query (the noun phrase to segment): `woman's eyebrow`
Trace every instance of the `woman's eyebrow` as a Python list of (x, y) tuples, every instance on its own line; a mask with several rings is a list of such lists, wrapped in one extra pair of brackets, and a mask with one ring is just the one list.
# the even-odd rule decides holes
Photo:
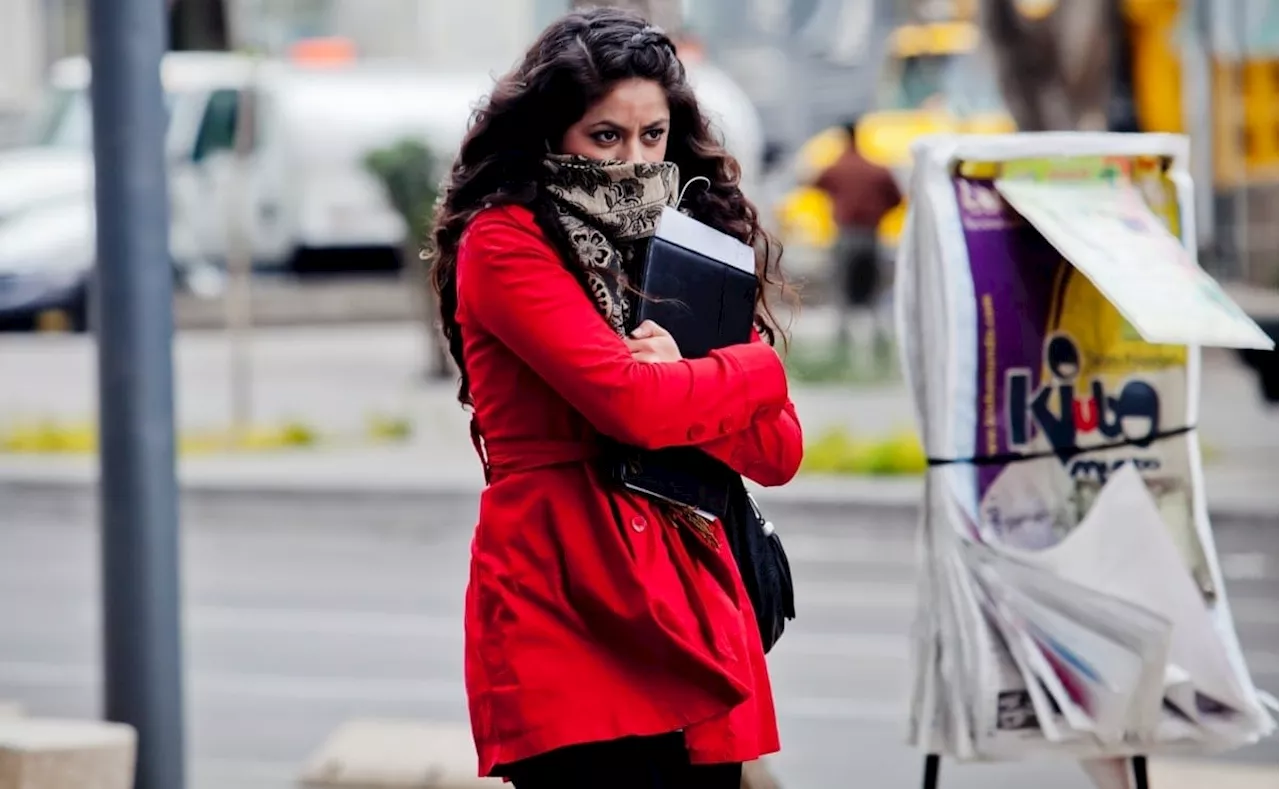
[[(606, 128), (614, 130), (622, 130), (626, 127), (610, 119), (599, 119), (588, 124), (588, 128), (593, 130)], [(668, 117), (664, 117), (647, 124), (644, 129), (649, 130), (668, 125), (670, 121)]]

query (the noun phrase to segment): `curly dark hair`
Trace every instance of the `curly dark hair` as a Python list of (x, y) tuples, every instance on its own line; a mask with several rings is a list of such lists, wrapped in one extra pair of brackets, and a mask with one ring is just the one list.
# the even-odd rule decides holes
[(757, 210), (740, 189), (741, 170), (735, 159), (727, 153), (700, 109), (670, 37), (635, 13), (617, 9), (603, 8), (570, 12), (544, 30), (516, 68), (499, 79), (485, 102), (476, 110), (446, 182), (434, 220), (433, 236), (426, 252), (440, 309), (441, 328), (460, 372), (459, 401), (471, 405), (469, 381), (462, 355), (462, 342), (457, 321), (456, 267), (459, 242), (469, 221), (484, 208), (515, 204), (529, 208), (569, 269), (584, 279), (576, 259), (551, 215), (540, 186), (543, 159), (576, 121), (620, 80), (639, 78), (657, 81), (665, 91), (670, 109), (670, 130), (666, 159), (677, 165), (683, 183), (702, 176), (710, 182), (709, 188), (691, 187), (682, 205), (693, 217), (752, 246), (756, 251), (758, 280), (757, 327), (770, 343), (783, 334), (769, 306), (768, 294), (786, 287), (779, 269), (781, 245), (762, 228)]

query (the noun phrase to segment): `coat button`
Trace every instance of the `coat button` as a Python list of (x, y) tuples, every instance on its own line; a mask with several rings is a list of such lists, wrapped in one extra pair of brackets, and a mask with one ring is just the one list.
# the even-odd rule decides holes
[(641, 516), (635, 516), (631, 521), (631, 526), (635, 532), (643, 532), (647, 526), (647, 522), (645, 518)]
[(690, 441), (697, 441), (705, 434), (706, 429), (703, 425), (695, 424), (688, 430), (687, 435)]

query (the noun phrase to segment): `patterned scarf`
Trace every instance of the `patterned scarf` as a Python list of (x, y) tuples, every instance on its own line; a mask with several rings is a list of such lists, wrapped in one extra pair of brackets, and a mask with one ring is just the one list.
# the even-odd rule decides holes
[(585, 273), (587, 288), (598, 310), (616, 333), (624, 337), (631, 308), (627, 296), (627, 272), (646, 240), (654, 235), (664, 206), (675, 206), (678, 198), (678, 169), (670, 162), (646, 163), (600, 162), (581, 157), (549, 155), (544, 162), (546, 171), (544, 186), (550, 196), (557, 220)]
[[(549, 155), (544, 161), (546, 173), (543, 185), (550, 197), (556, 219), (585, 274), (586, 287), (599, 312), (619, 336), (626, 336), (631, 309), (627, 274), (635, 257), (643, 252), (645, 242), (655, 234), (664, 207), (678, 205), (678, 168), (670, 162), (647, 163), (601, 162), (579, 157)], [(690, 530), (714, 548), (718, 544), (709, 523), (690, 507), (666, 501), (655, 501), (658, 508), (672, 523)]]

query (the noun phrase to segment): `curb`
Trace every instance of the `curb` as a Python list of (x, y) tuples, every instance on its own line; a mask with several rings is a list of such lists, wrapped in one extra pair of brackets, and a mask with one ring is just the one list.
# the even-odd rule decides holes
[[(476, 506), (484, 485), (474, 480), (438, 480), (399, 484), (394, 480), (371, 485), (335, 480), (192, 479), (180, 480), (180, 495), (190, 504), (220, 504), (252, 502), (319, 505), (376, 500), (381, 503), (414, 504), (423, 508), (442, 505)], [(863, 495), (837, 494), (817, 486), (797, 486), (777, 489), (761, 489), (750, 486), (758, 501), (767, 508), (782, 507), (827, 518), (834, 512), (856, 510), (858, 517), (896, 526), (915, 519), (918, 513), (918, 497), (890, 491)], [(97, 496), (98, 480), (88, 477), (55, 479), (32, 476), (25, 478), (3, 475), (0, 479), (0, 500), (12, 501), (22, 496), (53, 500), (84, 499)]]
[[(216, 498), (237, 497), (292, 498), (365, 498), (373, 496), (407, 499), (428, 498), (475, 499), (485, 485), (477, 467), (450, 465), (423, 466), (421, 454), (406, 455), (403, 463), (387, 464), (334, 463), (310, 453), (186, 459), (179, 463), (179, 488), (184, 495)], [(748, 485), (762, 503), (825, 509), (854, 507), (914, 518), (924, 493), (922, 477), (862, 478), (803, 474), (787, 485), (775, 489)], [(72, 495), (92, 493), (98, 486), (97, 459), (55, 457), (36, 460), (26, 455), (19, 463), (0, 459), (0, 490), (8, 494)], [(1215, 475), (1210, 469), (1206, 473), (1211, 518), (1280, 518), (1275, 482), (1265, 489), (1227, 492), (1228, 482), (1222, 482), (1223, 493), (1215, 496)]]

